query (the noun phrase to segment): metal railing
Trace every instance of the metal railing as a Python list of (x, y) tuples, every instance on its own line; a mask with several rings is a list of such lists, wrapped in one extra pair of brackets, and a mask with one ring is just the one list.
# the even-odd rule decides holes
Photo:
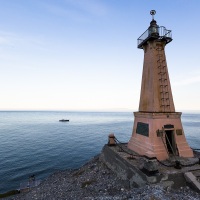
[[(164, 26), (161, 26), (156, 28), (157, 29), (156, 32), (153, 32), (159, 34), (157, 35), (158, 39), (168, 38), (171, 39), (170, 42), (172, 39), (172, 34), (171, 30), (167, 30)], [(152, 34), (151, 28), (149, 28), (138, 38), (137, 42), (138, 40), (138, 46), (139, 46), (153, 35)]]

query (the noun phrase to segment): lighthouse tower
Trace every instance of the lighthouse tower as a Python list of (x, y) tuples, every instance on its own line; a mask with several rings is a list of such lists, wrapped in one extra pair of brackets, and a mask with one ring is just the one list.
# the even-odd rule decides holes
[(149, 27), (138, 39), (138, 48), (144, 50), (144, 59), (142, 81), (140, 98), (139, 111), (134, 113), (135, 119), (131, 138), (128, 144), (128, 148), (136, 152), (141, 155), (145, 155), (148, 157), (156, 157), (160, 160), (164, 160), (168, 158), (172, 155), (183, 157), (193, 157), (193, 152), (190, 147), (189, 147), (185, 137), (181, 121), (181, 112), (175, 112), (175, 110), (168, 71), (165, 53), (165, 46), (172, 41), (171, 31), (162, 26), (158, 26), (154, 18), (156, 11), (152, 10), (150, 13), (152, 16), (152, 20)]

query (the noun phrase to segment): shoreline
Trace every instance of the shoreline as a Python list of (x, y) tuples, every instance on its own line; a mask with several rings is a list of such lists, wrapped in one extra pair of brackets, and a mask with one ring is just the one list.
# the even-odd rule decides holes
[(101, 160), (101, 153), (90, 160), (78, 169), (67, 170), (59, 171), (51, 175), (41, 182), (41, 184), (27, 192), (22, 193), (5, 198), (1, 199), (10, 200), (20, 200), (49, 199), (65, 199), (69, 200), (82, 199), (142, 199), (167, 199), (182, 199), (186, 200), (191, 199), (200, 199), (200, 194), (194, 191), (187, 186), (176, 190), (169, 188), (163, 188), (160, 184), (151, 185), (147, 185), (144, 187), (128, 189), (124, 187), (122, 180), (105, 165)]

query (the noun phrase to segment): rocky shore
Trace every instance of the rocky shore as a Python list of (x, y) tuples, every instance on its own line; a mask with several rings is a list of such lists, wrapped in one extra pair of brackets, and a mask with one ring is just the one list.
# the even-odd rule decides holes
[(121, 181), (105, 164), (101, 162), (100, 157), (101, 156), (97, 156), (80, 168), (76, 170), (72, 170), (60, 171), (52, 175), (45, 180), (38, 186), (32, 189), (28, 192), (21, 193), (17, 195), (12, 196), (5, 199), (14, 200), (65, 200), (83, 200), (81, 199), (90, 200), (113, 200), (129, 199), (142, 200), (170, 200), (174, 199), (191, 200), (200, 200), (200, 195), (192, 190), (188, 187), (183, 187), (178, 190), (174, 190), (170, 188), (164, 188), (159, 185), (146, 185), (145, 187), (141, 188), (126, 189)]

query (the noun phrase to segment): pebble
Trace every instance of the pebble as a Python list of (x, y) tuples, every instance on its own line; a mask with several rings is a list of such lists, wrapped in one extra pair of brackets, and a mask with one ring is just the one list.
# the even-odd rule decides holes
[(97, 156), (83, 166), (78, 170), (70, 170), (60, 171), (52, 175), (45, 180), (38, 186), (34, 188), (27, 193), (23, 193), (7, 198), (7, 200), (55, 200), (102, 200), (120, 200), (124, 199), (133, 200), (150, 200), (154, 199), (159, 200), (165, 200), (178, 199), (187, 200), (189, 199), (196, 200), (200, 199), (200, 195), (192, 190), (188, 186), (182, 187), (178, 190), (174, 190), (170, 188), (165, 189), (159, 185), (147, 185), (141, 188), (125, 189), (120, 179), (109, 169), (100, 161), (98, 156)]

